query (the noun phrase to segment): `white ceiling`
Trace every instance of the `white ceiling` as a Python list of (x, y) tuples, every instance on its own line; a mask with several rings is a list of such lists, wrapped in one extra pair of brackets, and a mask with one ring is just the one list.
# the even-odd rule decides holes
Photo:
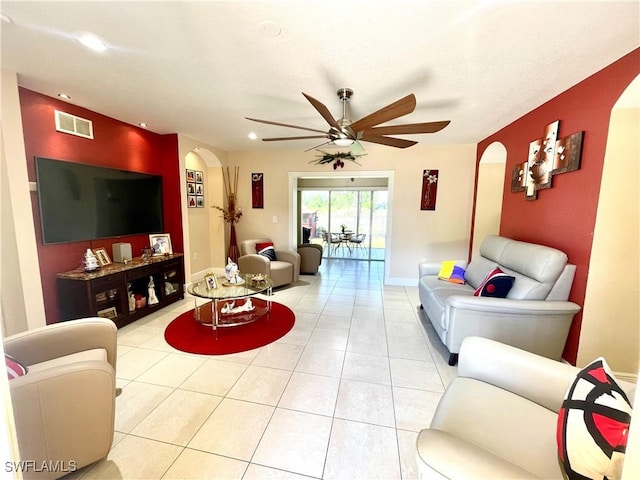
[[(200, 2), (63, 2), (1, 1), (0, 9), (11, 21), (1, 21), (2, 69), (17, 72), (21, 86), (52, 96), (65, 91), (72, 103), (132, 124), (145, 122), (154, 133), (179, 133), (227, 151), (279, 148), (309, 149), (318, 143), (315, 139), (272, 143), (248, 140), (250, 130), (262, 137), (306, 135), (303, 131), (248, 122), (247, 116), (326, 130), (328, 125), (300, 93), (305, 92), (324, 103), (337, 119), (342, 107), (335, 90), (349, 86), (355, 92), (349, 104), (351, 120), (356, 120), (412, 92), (417, 96), (417, 110), (392, 124), (451, 120), (451, 124), (439, 133), (401, 137), (431, 143), (476, 143), (640, 45), (640, 1), (479, 1), (446, 0), (230, 1)], [(74, 39), (78, 31), (94, 32), (105, 40), (110, 49), (100, 54), (88, 51)]]

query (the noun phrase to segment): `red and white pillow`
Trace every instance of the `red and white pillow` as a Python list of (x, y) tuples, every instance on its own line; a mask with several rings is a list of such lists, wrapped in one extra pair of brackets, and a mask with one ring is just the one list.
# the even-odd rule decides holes
[(256, 250), (257, 254), (267, 257), (270, 261), (275, 261), (277, 260), (273, 242), (263, 242), (261, 243), (256, 243)]
[(604, 479), (613, 480), (621, 477), (632, 411), (632, 407), (625, 393), (618, 384), (604, 358), (598, 358), (580, 371), (568, 390), (558, 416), (557, 435), (558, 455), (569, 479)]
[(495, 267), (488, 275), (475, 291), (473, 296), (482, 296), (502, 298), (506, 298), (515, 281), (515, 277), (505, 274), (500, 268)]
[(24, 375), (28, 372), (28, 368), (10, 355), (5, 353), (5, 362), (9, 381), (10, 380), (20, 377)]

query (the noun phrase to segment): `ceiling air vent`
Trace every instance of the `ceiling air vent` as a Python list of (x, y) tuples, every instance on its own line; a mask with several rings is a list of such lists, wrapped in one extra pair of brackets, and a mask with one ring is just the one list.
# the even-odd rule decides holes
[(55, 116), (56, 130), (62, 132), (86, 138), (93, 139), (93, 133), (92, 122), (89, 120), (56, 110), (55, 111)]

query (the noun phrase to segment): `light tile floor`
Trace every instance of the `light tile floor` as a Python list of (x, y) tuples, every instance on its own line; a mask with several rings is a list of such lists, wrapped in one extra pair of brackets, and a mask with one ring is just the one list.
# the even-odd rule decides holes
[(297, 317), (293, 330), (272, 345), (239, 354), (212, 357), (188, 354), (173, 349), (164, 340), (164, 328), (178, 315), (194, 307), (194, 299), (189, 297), (119, 330), (117, 380), (123, 392), (116, 400), (115, 441), (107, 458), (68, 477), (87, 479), (321, 479), (416, 479), (415, 444), (417, 432), (428, 425), (443, 390), (456, 374), (456, 368), (447, 365), (447, 354), (419, 307), (417, 287), (383, 286), (383, 263), (324, 259), (320, 274), (302, 277), (296, 285), (276, 290), (272, 299), (290, 307)]

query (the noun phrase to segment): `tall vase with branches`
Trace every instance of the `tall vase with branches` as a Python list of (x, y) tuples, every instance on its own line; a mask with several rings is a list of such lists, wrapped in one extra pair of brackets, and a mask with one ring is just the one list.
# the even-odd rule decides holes
[(237, 263), (238, 257), (238, 249), (235, 229), (235, 225), (240, 219), (242, 215), (242, 209), (237, 206), (237, 190), (239, 174), (239, 167), (234, 168), (233, 180), (228, 166), (226, 170), (222, 169), (224, 190), (226, 201), (226, 205), (222, 207), (216, 205), (212, 207), (222, 212), (224, 220), (230, 225), (230, 234), (229, 241), (228, 256), (233, 262)]

